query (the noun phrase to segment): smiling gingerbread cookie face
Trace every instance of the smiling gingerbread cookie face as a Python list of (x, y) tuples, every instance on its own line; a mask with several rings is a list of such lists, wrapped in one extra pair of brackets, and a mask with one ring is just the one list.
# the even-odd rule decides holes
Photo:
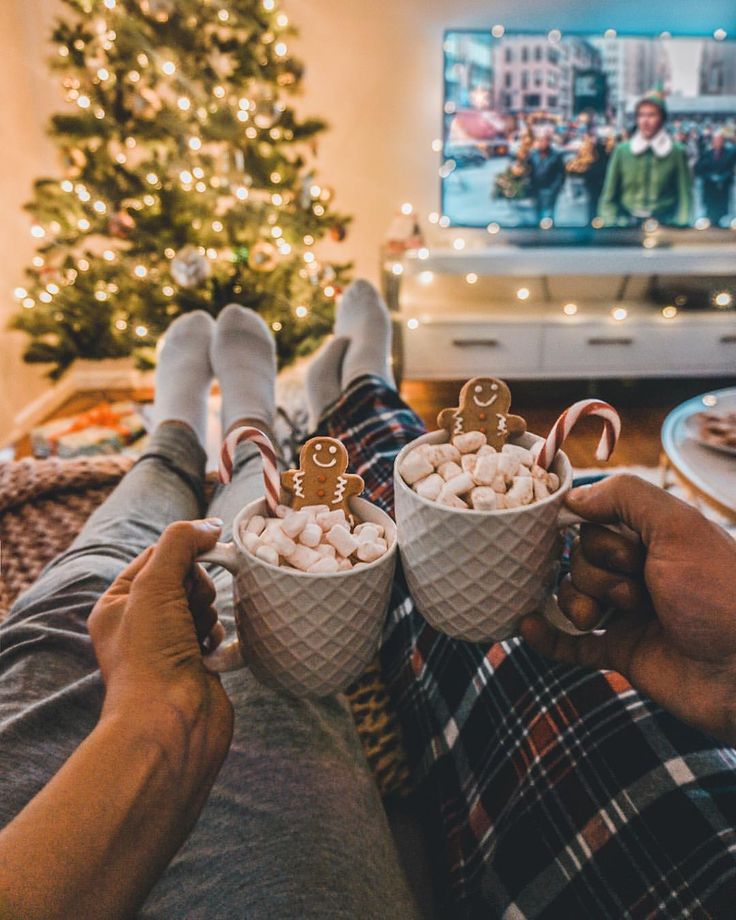
[(364, 483), (360, 476), (347, 473), (348, 461), (347, 451), (340, 441), (327, 437), (315, 437), (305, 443), (300, 452), (300, 469), (287, 471), (282, 474), (282, 487), (292, 495), (291, 508), (298, 509), (308, 505), (326, 505), (332, 510), (342, 509), (349, 516), (349, 498), (353, 495), (358, 495), (363, 491)]
[(442, 410), (438, 417), (438, 426), (446, 430), (450, 439), (455, 436), (470, 431), (483, 431), (489, 444), (497, 449), (501, 449), (509, 434), (523, 433), (526, 429), (526, 423), (521, 417), (509, 414), (511, 399), (510, 390), (504, 381), (490, 377), (474, 377), (462, 387), (459, 397), (459, 407)]

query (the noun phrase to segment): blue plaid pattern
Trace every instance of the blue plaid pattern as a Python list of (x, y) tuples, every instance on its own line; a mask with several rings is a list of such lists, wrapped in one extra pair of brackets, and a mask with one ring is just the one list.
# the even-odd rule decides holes
[[(550, 663), (517, 639), (488, 646), (455, 641), (433, 630), (417, 613), (400, 572), (396, 580), (381, 653), (382, 669), (401, 721), (408, 757), (424, 808), (427, 828), (438, 869), (439, 895), (444, 917), (567, 920), (575, 918), (736, 917), (736, 753), (675, 719), (633, 690), (620, 675)], [(369, 497), (391, 514), (393, 510), (392, 466), (397, 451), (424, 431), (420, 420), (379, 378), (365, 377), (356, 381), (324, 418), (319, 432), (341, 439), (350, 453), (352, 469), (364, 477)]]

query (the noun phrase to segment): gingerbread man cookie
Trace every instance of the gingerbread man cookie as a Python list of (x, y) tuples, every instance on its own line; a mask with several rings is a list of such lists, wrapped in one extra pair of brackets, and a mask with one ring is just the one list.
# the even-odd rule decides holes
[(340, 441), (327, 437), (315, 437), (305, 442), (300, 452), (300, 469), (282, 472), (281, 480), (283, 489), (291, 495), (291, 507), (296, 510), (312, 505), (327, 505), (330, 510), (342, 509), (347, 519), (351, 521), (351, 513), (349, 507), (349, 497), (360, 495), (364, 488), (364, 482), (361, 476), (347, 473), (348, 461), (347, 450)]
[(501, 380), (489, 377), (475, 377), (466, 382), (460, 391), (458, 408), (445, 408), (439, 413), (437, 421), (438, 427), (446, 430), (450, 439), (457, 435), (472, 431), (483, 431), (489, 444), (498, 450), (502, 448), (509, 435), (526, 432), (526, 422), (522, 417), (510, 414), (511, 395), (508, 386)]

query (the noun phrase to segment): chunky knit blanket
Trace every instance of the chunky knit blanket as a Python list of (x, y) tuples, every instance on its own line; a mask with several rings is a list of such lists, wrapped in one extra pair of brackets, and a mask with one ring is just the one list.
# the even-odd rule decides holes
[[(111, 491), (135, 461), (128, 456), (111, 455), (64, 460), (56, 458), (0, 463), (0, 622), (6, 617), (15, 598), (32, 583), (47, 563), (68, 546), (81, 529), (86, 519)], [(396, 716), (392, 707), (376, 660), (348, 692), (357, 730), (368, 761), (382, 795), (409, 793), (409, 776)], [(214, 488), (214, 480), (208, 480), (208, 488)]]

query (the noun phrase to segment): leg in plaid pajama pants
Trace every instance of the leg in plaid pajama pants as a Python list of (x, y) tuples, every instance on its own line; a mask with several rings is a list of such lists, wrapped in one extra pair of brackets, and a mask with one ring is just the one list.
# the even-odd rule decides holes
[[(736, 753), (681, 723), (637, 693), (617, 673), (590, 671), (546, 661), (519, 640), (484, 646), (455, 641), (432, 630), (417, 613), (400, 575), (395, 586), (382, 652), (382, 667), (401, 719), (408, 753), (421, 792), (446, 883), (441, 895), (447, 917), (561, 918), (732, 917), (736, 914)], [(362, 378), (354, 382), (321, 423), (320, 433), (342, 438), (350, 453), (352, 469), (364, 477), (370, 498), (391, 514), (393, 510), (392, 465), (398, 450), (424, 430), (416, 415), (376, 378)]]

